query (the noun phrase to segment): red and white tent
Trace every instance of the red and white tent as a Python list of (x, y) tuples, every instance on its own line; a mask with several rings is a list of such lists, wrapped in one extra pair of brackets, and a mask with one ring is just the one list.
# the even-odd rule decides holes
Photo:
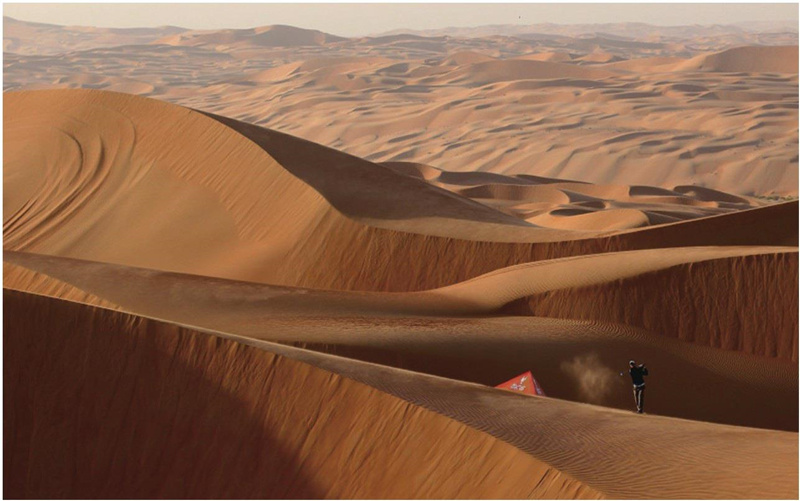
[(536, 395), (545, 396), (545, 394), (538, 382), (533, 376), (531, 372), (528, 371), (495, 387), (497, 388), (504, 389), (531, 395)]

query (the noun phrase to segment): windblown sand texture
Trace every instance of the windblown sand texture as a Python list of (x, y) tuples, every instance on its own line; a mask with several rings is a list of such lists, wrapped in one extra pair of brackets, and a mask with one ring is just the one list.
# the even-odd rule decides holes
[[(625, 27), (625, 36), (594, 36), (543, 26), (540, 34), (391, 35), (351, 39), (285, 26), (201, 32), (172, 27), (127, 31), (54, 27), (6, 20), (4, 119), (4, 497), (431, 498), (796, 498), (798, 494), (798, 202), (797, 182), (797, 34), (753, 32), (722, 27), (667, 30), (645, 42), (637, 25)], [(650, 367), (645, 416), (633, 413), (630, 379), (619, 375), (632, 357)], [(493, 387), (530, 369), (548, 397), (516, 395)], [(40, 36), (35, 50), (25, 39)]]

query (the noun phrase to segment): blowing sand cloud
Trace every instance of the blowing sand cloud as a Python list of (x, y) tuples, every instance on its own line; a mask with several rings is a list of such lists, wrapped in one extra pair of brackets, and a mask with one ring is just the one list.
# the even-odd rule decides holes
[(570, 361), (561, 363), (561, 370), (576, 380), (581, 398), (588, 402), (596, 404), (603, 404), (611, 389), (614, 378), (614, 371), (604, 365), (596, 353), (588, 354), (577, 356)]

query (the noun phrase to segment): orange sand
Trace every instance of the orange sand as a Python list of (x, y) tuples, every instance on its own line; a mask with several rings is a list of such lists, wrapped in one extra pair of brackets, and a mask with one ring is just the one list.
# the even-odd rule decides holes
[[(791, 33), (759, 33), (720, 27), (668, 27), (648, 38), (639, 25), (609, 25), (623, 35), (584, 34), (579, 27), (539, 26), (544, 31), (497, 38), (491, 27), (451, 30), (466, 37), (399, 34), (351, 39), (281, 25), (241, 30), (192, 31), (171, 27), (136, 30), (54, 27), (5, 19), (4, 116), (4, 494), (9, 497), (602, 498), (798, 498), (797, 41)], [(629, 378), (618, 376), (632, 357), (650, 367), (645, 416), (633, 414)], [(530, 369), (549, 397), (525, 397), (491, 387)]]

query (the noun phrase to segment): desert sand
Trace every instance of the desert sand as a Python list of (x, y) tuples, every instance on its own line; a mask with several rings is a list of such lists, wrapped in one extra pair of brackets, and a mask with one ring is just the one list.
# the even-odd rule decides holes
[[(237, 30), (195, 31), (172, 27), (126, 30), (41, 25), (4, 18), (4, 89), (87, 88), (124, 92), (156, 98), (285, 132), (375, 162), (415, 162), (454, 172), (490, 172), (514, 176), (521, 174), (583, 181), (603, 185), (650, 185), (672, 190), (675, 186), (698, 185), (744, 196), (797, 196), (797, 28), (776, 25), (766, 29), (718, 26), (659, 27), (633, 23), (589, 26), (536, 25), (425, 33), (390, 33), (352, 39), (290, 26), (271, 26)], [(626, 225), (643, 224), (644, 218), (622, 215)], [(666, 217), (684, 217), (694, 211), (679, 211)]]
[[(199, 32), (172, 27), (132, 30), (55, 27), (6, 19), (3, 176), (4, 396), (4, 497), (467, 498), (796, 498), (798, 494), (798, 346), (797, 33), (760, 33), (719, 27), (670, 29), (644, 40), (639, 25), (614, 26), (622, 35), (587, 35), (578, 28), (540, 26), (541, 32), (499, 36), (489, 31), (376, 35), (355, 40), (286, 26)], [(645, 415), (633, 411), (627, 361), (634, 358), (650, 367)], [(530, 369), (548, 396), (525, 396), (493, 387)]]

